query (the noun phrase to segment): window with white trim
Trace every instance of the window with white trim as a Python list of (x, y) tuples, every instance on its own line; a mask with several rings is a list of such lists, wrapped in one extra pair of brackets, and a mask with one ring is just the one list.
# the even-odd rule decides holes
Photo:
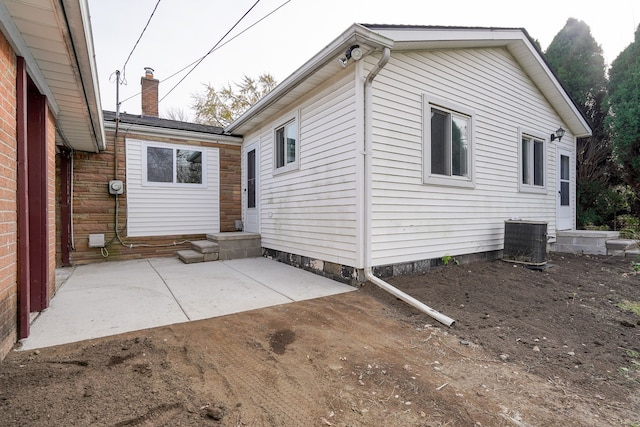
[(205, 152), (194, 147), (180, 147), (167, 145), (145, 144), (144, 161), (145, 170), (143, 179), (146, 184), (159, 185), (169, 185), (173, 184), (186, 186), (203, 184), (203, 168)]
[(424, 140), (424, 182), (446, 185), (463, 186), (472, 186), (472, 139), (473, 135), (472, 118), (472, 113), (465, 109), (457, 107), (447, 102), (429, 102), (425, 97)]
[(279, 173), (297, 169), (299, 164), (299, 135), (298, 118), (296, 113), (296, 116), (278, 127), (274, 128), (274, 173)]
[(520, 145), (520, 181), (521, 189), (545, 189), (545, 166), (546, 152), (545, 143), (543, 139), (522, 133)]

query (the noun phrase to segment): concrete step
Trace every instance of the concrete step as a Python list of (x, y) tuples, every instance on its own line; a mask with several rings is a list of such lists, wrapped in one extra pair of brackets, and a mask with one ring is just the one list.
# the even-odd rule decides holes
[(569, 253), (582, 253), (586, 254), (605, 255), (607, 254), (606, 242), (609, 240), (616, 240), (619, 236), (619, 232), (611, 231), (579, 230), (571, 230), (567, 231), (557, 231), (556, 236), (555, 251)]
[(215, 242), (208, 240), (201, 240), (199, 241), (191, 241), (191, 247), (192, 249), (203, 254), (219, 253), (219, 244)]
[(621, 256), (625, 256), (627, 254), (634, 254), (638, 253), (639, 248), (638, 241), (630, 239), (611, 239), (606, 242), (607, 255)]
[(204, 262), (205, 255), (194, 250), (187, 249), (189, 250), (183, 250), (177, 251), (177, 255), (182, 262), (186, 264)]
[(219, 245), (219, 260), (225, 260), (258, 257), (262, 257), (261, 238), (259, 233), (237, 232), (227, 232), (223, 233), (219, 233), (207, 234), (207, 239)]

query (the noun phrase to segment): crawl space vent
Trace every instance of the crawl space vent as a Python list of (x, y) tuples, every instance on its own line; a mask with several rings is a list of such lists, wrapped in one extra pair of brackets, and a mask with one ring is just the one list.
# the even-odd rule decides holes
[(539, 266), (546, 264), (547, 228), (547, 222), (506, 220), (505, 224), (504, 241), (503, 260), (513, 262)]

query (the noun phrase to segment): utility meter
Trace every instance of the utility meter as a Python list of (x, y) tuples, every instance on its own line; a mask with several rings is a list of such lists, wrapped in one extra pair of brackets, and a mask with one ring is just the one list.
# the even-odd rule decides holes
[(113, 195), (119, 195), (123, 194), (123, 182), (119, 180), (111, 180), (109, 183), (109, 193)]

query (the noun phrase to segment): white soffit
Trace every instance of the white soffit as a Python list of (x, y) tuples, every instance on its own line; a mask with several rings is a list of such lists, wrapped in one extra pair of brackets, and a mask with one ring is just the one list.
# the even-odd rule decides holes
[(105, 148), (104, 130), (91, 33), (86, 0), (3, 0), (4, 7), (0, 7), (5, 29), (13, 24), (15, 31), (11, 34), (6, 34), (17, 55), (25, 57), (28, 71), (41, 93), (47, 96), (51, 110), (56, 116), (56, 120), (58, 139), (76, 150), (96, 152)]

